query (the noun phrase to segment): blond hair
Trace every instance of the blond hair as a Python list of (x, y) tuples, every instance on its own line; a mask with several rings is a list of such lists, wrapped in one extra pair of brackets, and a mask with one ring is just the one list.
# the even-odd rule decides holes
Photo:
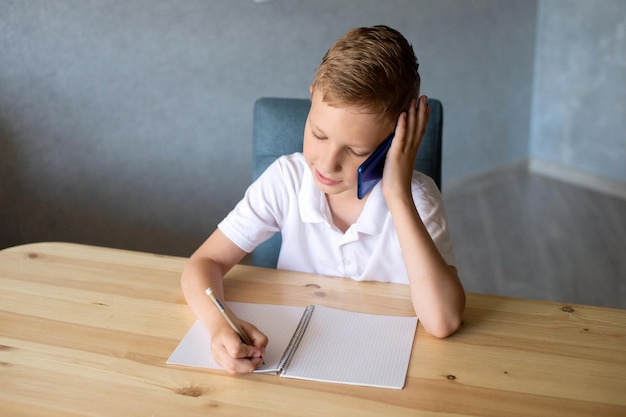
[(356, 106), (378, 114), (383, 121), (395, 122), (400, 114), (407, 109), (411, 100), (418, 97), (420, 85), (418, 70), (419, 65), (412, 46), (401, 33), (386, 26), (375, 26), (352, 29), (334, 43), (324, 56), (315, 74), (313, 85), (314, 91), (322, 92), (322, 100), (329, 105), (337, 107), (346, 106)]

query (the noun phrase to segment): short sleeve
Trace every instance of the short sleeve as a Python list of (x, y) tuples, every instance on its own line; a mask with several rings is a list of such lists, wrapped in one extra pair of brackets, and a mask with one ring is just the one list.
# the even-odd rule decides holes
[(302, 166), (301, 156), (296, 154), (279, 157), (266, 170), (247, 190), (243, 198), (217, 227), (234, 243), (246, 252), (250, 252), (263, 242), (282, 229), (289, 210), (294, 209), (294, 201), (297, 197), (297, 192), (300, 186)]
[(444, 259), (448, 265), (456, 267), (456, 263), (454, 253), (452, 240), (448, 228), (448, 221), (441, 193), (432, 179), (424, 174), (414, 171), (412, 186), (413, 199), (419, 214), (433, 241)]

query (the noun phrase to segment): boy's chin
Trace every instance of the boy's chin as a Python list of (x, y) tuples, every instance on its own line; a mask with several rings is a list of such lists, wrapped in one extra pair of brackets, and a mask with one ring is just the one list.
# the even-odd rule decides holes
[(356, 188), (342, 188), (337, 186), (333, 187), (325, 186), (317, 184), (317, 188), (321, 190), (326, 196), (334, 197), (347, 198), (352, 198), (357, 199), (357, 192)]

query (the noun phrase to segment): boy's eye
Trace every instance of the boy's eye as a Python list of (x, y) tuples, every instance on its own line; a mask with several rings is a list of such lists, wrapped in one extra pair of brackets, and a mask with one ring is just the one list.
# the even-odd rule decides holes
[(322, 140), (326, 139), (326, 137), (324, 137), (321, 135), (315, 134), (317, 133), (312, 132), (312, 135), (315, 139)]
[(358, 152), (352, 149), (353, 148), (348, 148), (348, 151), (355, 156), (358, 157), (362, 158), (367, 156), (372, 152)]

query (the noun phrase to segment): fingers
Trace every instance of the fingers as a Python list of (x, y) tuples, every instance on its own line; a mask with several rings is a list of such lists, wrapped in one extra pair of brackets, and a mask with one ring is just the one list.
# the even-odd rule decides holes
[(410, 104), (408, 110), (400, 115), (396, 125), (395, 136), (387, 156), (383, 174), (383, 194), (388, 202), (399, 198), (405, 200), (411, 191), (411, 181), (413, 173), (415, 160), (426, 126), (430, 112), (426, 97), (422, 96), (417, 100), (413, 99)]
[(430, 114), (430, 107), (428, 104), (428, 100), (426, 96), (421, 96), (419, 100), (417, 111), (417, 134), (419, 135), (420, 141), (426, 129)]
[(399, 117), (394, 133), (395, 133), (391, 146), (394, 149), (399, 148), (400, 152), (404, 153), (407, 141), (407, 113), (403, 112)]
[(212, 346), (212, 355), (217, 362), (228, 372), (234, 374), (243, 374), (252, 372), (263, 363), (263, 359), (259, 350), (255, 347), (246, 345), (240, 341), (233, 343), (216, 344)]
[(268, 341), (267, 336), (260, 331), (253, 325), (247, 322), (242, 321), (241, 326), (248, 336), (249, 336), (253, 343), (253, 346), (260, 354), (262, 358), (265, 354), (265, 349), (267, 345)]
[(407, 152), (416, 151), (420, 144), (430, 115), (430, 109), (426, 96), (422, 96), (417, 100), (412, 100), (407, 111), (400, 115), (396, 128), (396, 138), (401, 138), (401, 148), (402, 152)]
[(214, 359), (228, 372), (234, 374), (245, 374), (253, 371), (263, 363), (263, 357), (267, 343), (267, 337), (252, 325), (242, 322), (241, 324), (254, 343), (253, 347), (242, 342), (237, 334), (233, 331), (223, 333), (215, 336), (212, 340), (211, 353)]

